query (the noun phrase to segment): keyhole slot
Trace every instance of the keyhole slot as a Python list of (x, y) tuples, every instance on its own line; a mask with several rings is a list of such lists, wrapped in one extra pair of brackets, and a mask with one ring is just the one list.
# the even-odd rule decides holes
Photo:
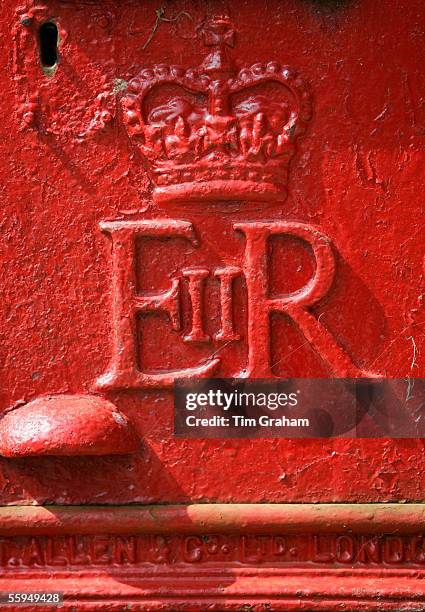
[(58, 30), (56, 24), (52, 22), (46, 22), (40, 26), (39, 31), (40, 60), (43, 70), (50, 73), (56, 66), (58, 58)]

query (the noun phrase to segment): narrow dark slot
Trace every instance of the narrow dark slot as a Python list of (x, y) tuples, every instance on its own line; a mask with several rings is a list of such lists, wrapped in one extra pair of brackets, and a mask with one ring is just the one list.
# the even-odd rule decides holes
[(39, 31), (40, 56), (41, 62), (43, 68), (51, 68), (55, 66), (57, 62), (58, 29), (56, 25), (50, 21), (41, 25)]

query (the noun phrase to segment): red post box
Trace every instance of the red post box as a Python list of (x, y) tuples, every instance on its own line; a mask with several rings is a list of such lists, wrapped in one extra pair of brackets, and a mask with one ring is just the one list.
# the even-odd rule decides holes
[(179, 379), (406, 378), (410, 390), (424, 372), (425, 331), (423, 210), (425, 110), (424, 96), (425, 10), (420, 0), (280, 0), (228, 2), (102, 0), (4, 0), (0, 18), (2, 71), (1, 173), (2, 299), (0, 303), (1, 356), (0, 483), (0, 590), (5, 610), (32, 610), (61, 604), (65, 610), (256, 610), (419, 610), (425, 606), (424, 452), (422, 438), (385, 437), (198, 439), (179, 438), (173, 432), (173, 387)]

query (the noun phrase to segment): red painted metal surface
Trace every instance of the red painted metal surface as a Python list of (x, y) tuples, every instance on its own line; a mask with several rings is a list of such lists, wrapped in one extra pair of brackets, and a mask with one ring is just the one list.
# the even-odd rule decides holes
[(0, 452), (3, 456), (10, 457), (53, 455), (57, 456), (102, 455), (128, 454), (137, 451), (140, 447), (140, 441), (130, 423), (115, 407), (111, 402), (97, 396), (57, 395), (38, 398), (17, 410), (13, 410), (5, 414), (0, 422)]
[(417, 531), (424, 523), (424, 504), (358, 504), (350, 506), (342, 504), (239, 504), (202, 504), (193, 506), (97, 507), (4, 508), (0, 511), (2, 544), (2, 571), (0, 585), (1, 589), (27, 592), (54, 587), (65, 594), (64, 609), (121, 610), (128, 604), (135, 610), (206, 610), (291, 610), (419, 610), (425, 599), (423, 583), (425, 555), (425, 540)]
[[(4, 0), (0, 19), (2, 80), (1, 165), (2, 299), (0, 303), (1, 409), (6, 415), (0, 425), (0, 503), (5, 506), (41, 504), (74, 505), (230, 503), (423, 502), (425, 460), (422, 440), (177, 440), (172, 435), (172, 383), (179, 376), (323, 377), (354, 376), (423, 377), (425, 343), (423, 205), (425, 12), (421, 1), (243, 0), (237, 3), (189, 1), (47, 0), (43, 3)], [(303, 578), (303, 594), (316, 575), (311, 597), (300, 603), (295, 590), (274, 599), (284, 580), (267, 555), (269, 588), (260, 593), (256, 576), (251, 589), (229, 587), (229, 603), (211, 594), (211, 608), (271, 605), (280, 609), (330, 609), (338, 607), (411, 609), (424, 599), (421, 591), (415, 598), (417, 544), (389, 541), (389, 550), (371, 553), (367, 577), (354, 567), (344, 583), (347, 595), (340, 596), (323, 568)], [(36, 541), (33, 562), (18, 532), (9, 534), (2, 563), (21, 558), (24, 575), (36, 566), (34, 584), (45, 584)], [(44, 48), (40, 62), (41, 26), (54, 22), (58, 32), (58, 61)], [(174, 592), (174, 605), (200, 610), (195, 590), (184, 605), (184, 587)], [(416, 551), (401, 558), (393, 577), (391, 566), (392, 545)], [(43, 433), (44, 399), (54, 397), (49, 434)], [(109, 609), (118, 609), (132, 594), (124, 589), (110, 596)], [(380, 523), (372, 512), (370, 533), (390, 534), (388, 519)], [(297, 533), (309, 551), (318, 525)], [(79, 585), (69, 549), (60, 555)], [(363, 599), (352, 595), (361, 581), (372, 585)], [(155, 563), (167, 565), (166, 580), (172, 575), (172, 561), (159, 555)], [(379, 580), (386, 580), (384, 604), (377, 599)], [(335, 538), (343, 536), (339, 519), (334, 520)], [(297, 566), (305, 569), (312, 555), (306, 553)], [(352, 541), (341, 540), (350, 560)], [(169, 605), (148, 600), (152, 610)], [(74, 405), (63, 399), (70, 395), (81, 399)], [(37, 515), (24, 519), (36, 529)], [(248, 571), (258, 571), (258, 563), (251, 559)], [(257, 508), (258, 530), (265, 516)], [(281, 536), (276, 524), (267, 535)], [(183, 572), (195, 566), (185, 558)], [(126, 565), (119, 580), (127, 582)], [(81, 608), (97, 609), (87, 600)]]
[[(195, 202), (166, 207), (153, 201), (145, 160), (139, 153), (137, 138), (127, 137), (120, 108), (131, 80), (155, 64), (181, 65), (186, 71), (201, 65), (211, 48), (201, 46), (198, 29), (207, 15), (205, 7), (175, 3), (165, 13), (150, 41), (159, 5), (110, 2), (106, 5), (72, 2), (23, 7), (12, 2), (4, 3), (3, 29), (11, 44), (4, 47), (3, 130), (3, 273), (2, 404), (5, 409), (47, 394), (92, 392), (101, 376), (108, 372), (117, 328), (112, 311), (116, 279), (111, 264), (111, 238), (100, 231), (109, 223), (142, 221), (152, 228), (139, 242), (136, 254), (140, 295), (167, 291), (179, 280), (182, 330), (173, 329), (164, 311), (140, 317), (138, 341), (144, 372), (204, 366), (220, 358), (219, 375), (230, 376), (245, 370), (255, 342), (276, 375), (327, 376), (330, 371), (322, 345), (318, 355), (289, 313), (281, 309), (271, 316), (271, 331), (247, 337), (248, 310), (266, 306), (240, 273), (233, 281), (233, 323), (220, 339), (220, 296), (231, 290), (219, 279), (220, 269), (249, 267), (245, 235), (234, 226), (266, 221), (303, 223), (328, 236), (337, 266), (332, 285), (310, 309), (317, 323), (318, 337), (338, 366), (338, 350), (358, 368), (392, 376), (419, 376), (423, 371), (423, 243), (421, 230), (422, 92), (424, 79), (420, 63), (424, 18), (421, 3), (396, 4), (295, 2), (269, 3), (258, 12), (248, 0), (230, 13), (236, 31), (234, 48), (227, 50), (239, 67), (276, 62), (297, 71), (309, 87), (313, 112), (305, 133), (297, 140), (288, 178), (288, 197), (279, 202)], [(108, 397), (128, 416), (145, 442), (143, 452), (129, 459), (76, 460), (80, 477), (75, 480), (75, 466), (63, 463), (58, 483), (57, 459), (43, 459), (34, 480), (30, 462), (4, 462), (3, 504), (60, 501), (64, 503), (224, 501), (362, 501), (421, 500), (423, 496), (422, 441), (184, 441), (171, 439), (171, 393), (141, 389), (128, 393), (108, 391)], [(314, 270), (314, 258), (296, 236), (280, 235), (270, 239), (267, 271), (273, 295), (303, 288)], [(210, 271), (205, 286), (204, 330), (211, 342), (184, 342), (192, 330), (190, 280), (186, 267)], [(53, 75), (43, 74), (38, 57), (38, 25), (52, 18), (58, 25), (60, 58)], [(157, 221), (184, 224), (190, 234), (156, 240)], [(168, 84), (151, 104), (158, 108), (175, 95)]]

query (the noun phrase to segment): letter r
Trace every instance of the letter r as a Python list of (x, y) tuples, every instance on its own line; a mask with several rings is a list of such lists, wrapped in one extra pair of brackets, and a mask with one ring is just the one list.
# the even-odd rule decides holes
[[(294, 222), (248, 222), (234, 224), (234, 229), (243, 232), (246, 238), (246, 246), (243, 270), (246, 279), (248, 295), (248, 366), (247, 377), (268, 378), (273, 376), (270, 360), (271, 347), (270, 316), (272, 312), (281, 312), (287, 314), (296, 324), (308, 342), (330, 368), (333, 374), (342, 377), (356, 377), (369, 375), (359, 369), (337, 343), (332, 335), (308, 309), (325, 296), (330, 289), (333, 282), (335, 270), (335, 260), (330, 241), (326, 236), (310, 225)], [(290, 235), (299, 238), (311, 246), (316, 263), (316, 268), (313, 278), (300, 290), (284, 296), (270, 297), (268, 285), (268, 273), (267, 242), (271, 236)]]

